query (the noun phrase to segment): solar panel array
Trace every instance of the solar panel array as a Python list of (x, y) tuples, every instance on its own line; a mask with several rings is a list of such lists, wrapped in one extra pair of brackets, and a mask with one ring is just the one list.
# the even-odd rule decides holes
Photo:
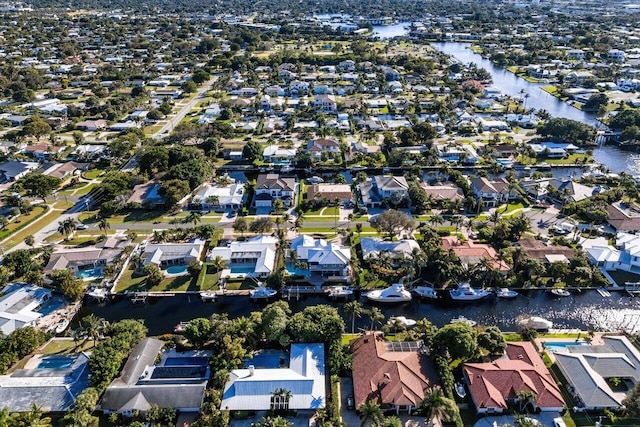
[(421, 346), (421, 342), (419, 341), (406, 342), (402, 341), (397, 342), (395, 341), (385, 341), (385, 348), (387, 352), (415, 352), (420, 350)]

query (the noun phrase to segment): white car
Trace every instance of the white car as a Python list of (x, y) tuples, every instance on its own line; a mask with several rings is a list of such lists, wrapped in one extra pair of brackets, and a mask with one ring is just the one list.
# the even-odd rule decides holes
[(553, 423), (555, 427), (567, 427), (564, 421), (561, 417), (558, 417), (553, 419)]
[(85, 230), (89, 227), (87, 225), (82, 223), (78, 223), (75, 228), (77, 229), (75, 230)]

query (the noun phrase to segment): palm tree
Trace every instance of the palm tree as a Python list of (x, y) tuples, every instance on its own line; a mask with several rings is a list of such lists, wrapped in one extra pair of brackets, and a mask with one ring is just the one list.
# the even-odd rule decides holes
[(108, 218), (101, 218), (98, 224), (99, 229), (106, 235), (108, 230), (110, 229), (110, 225), (107, 219)]
[(490, 213), (488, 217), (488, 220), (493, 223), (494, 228), (496, 224), (501, 221), (502, 217), (498, 212), (496, 208), (495, 210)]
[[(76, 348), (77, 348), (79, 343), (81, 340), (85, 335), (85, 333), (79, 328), (75, 328), (77, 329), (71, 329), (69, 333), (70, 336), (73, 340)], [(1, 422), (0, 425), (2, 425)]]
[(285, 207), (284, 203), (282, 199), (276, 199), (272, 201), (272, 206), (276, 214), (280, 214), (285, 208)]
[(91, 314), (82, 319), (81, 325), (85, 332), (87, 336), (93, 340), (94, 346), (97, 340), (101, 335), (103, 330), (103, 320), (92, 314)]
[(372, 309), (366, 312), (366, 313), (370, 320), (370, 330), (374, 330), (374, 324), (380, 324), (385, 318), (385, 316), (378, 307), (373, 307)]
[(355, 333), (355, 319), (357, 315), (358, 319), (364, 311), (362, 303), (358, 301), (352, 301), (345, 304), (344, 309), (346, 314), (351, 314), (351, 334)]
[(242, 237), (244, 238), (244, 232), (248, 230), (248, 224), (246, 218), (240, 216), (235, 219), (233, 224), (232, 226), (235, 232), (240, 232)]
[(389, 416), (391, 417), (386, 417), (377, 425), (380, 427), (403, 427), (402, 420), (396, 416)]
[(383, 413), (379, 405), (371, 400), (367, 400), (359, 406), (359, 417), (361, 421), (360, 427), (364, 427), (370, 423), (375, 424), (379, 423), (383, 418)]
[(441, 215), (437, 214), (435, 214), (431, 216), (430, 221), (436, 225), (436, 227), (443, 224), (444, 223), (444, 219)]
[(65, 240), (68, 240), (69, 236), (73, 234), (76, 228), (77, 223), (75, 219), (73, 218), (68, 218), (64, 220), (59, 222), (57, 231), (61, 234), (65, 236)]
[(221, 257), (220, 256), (216, 256), (211, 262), (211, 266), (215, 269), (216, 273), (223, 269), (226, 265), (226, 264), (225, 260)]
[(535, 405), (536, 394), (530, 390), (520, 390), (516, 392), (516, 396), (520, 407), (520, 412), (523, 412), (528, 404)]
[(189, 223), (189, 222), (193, 223), (194, 227), (201, 221), (202, 214), (198, 212), (190, 212), (188, 216), (185, 218), (185, 222)]
[(456, 403), (451, 399), (447, 398), (439, 387), (431, 387), (426, 393), (424, 398), (420, 404), (420, 408), (424, 414), (427, 414), (427, 420), (431, 422), (434, 426), (436, 424), (435, 420), (441, 420), (445, 421), (450, 420), (457, 414), (458, 410)]

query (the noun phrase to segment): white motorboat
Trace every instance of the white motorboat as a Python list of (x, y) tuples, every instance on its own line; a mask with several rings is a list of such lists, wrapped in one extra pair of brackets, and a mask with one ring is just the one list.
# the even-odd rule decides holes
[(430, 299), (434, 300), (438, 298), (438, 296), (436, 290), (431, 286), (418, 286), (414, 288), (414, 292), (420, 296), (422, 298)]
[(457, 289), (453, 289), (448, 292), (453, 300), (462, 301), (474, 301), (482, 299), (492, 294), (488, 291), (483, 289), (477, 290), (471, 287), (470, 284), (465, 282), (458, 285)]
[(496, 296), (499, 298), (511, 299), (515, 298), (519, 295), (518, 292), (511, 290), (508, 288), (499, 288), (496, 293)]
[(555, 288), (551, 290), (551, 292), (552, 294), (559, 297), (567, 297), (571, 295), (571, 294), (568, 290), (560, 288)]
[(399, 303), (408, 302), (412, 300), (411, 293), (405, 289), (403, 284), (397, 283), (389, 287), (381, 290), (374, 290), (367, 293), (366, 296), (370, 301), (382, 303)]
[(268, 299), (276, 295), (277, 291), (273, 289), (260, 285), (254, 289), (250, 290), (250, 298), (253, 299)]
[(553, 322), (538, 316), (527, 317), (522, 319), (518, 321), (518, 326), (525, 329), (546, 330), (550, 330), (553, 326)]
[(462, 399), (464, 399), (466, 396), (466, 391), (464, 385), (461, 383), (455, 383), (455, 390), (457, 395)]
[(345, 298), (343, 299), (351, 298), (353, 295), (353, 291), (354, 290), (347, 286), (335, 286), (330, 288), (329, 289), (328, 296), (333, 299)]
[(398, 316), (394, 317), (390, 317), (387, 323), (390, 326), (394, 325), (396, 322), (407, 328), (415, 326), (416, 322), (416, 320), (410, 319), (403, 316)]
[(69, 324), (69, 320), (65, 318), (64, 318), (60, 320), (60, 321), (56, 326), (55, 330), (55, 334), (61, 334), (68, 328)]
[(178, 323), (174, 328), (174, 332), (176, 333), (180, 333), (184, 331), (186, 329), (190, 322), (186, 321), (185, 321)]
[(101, 301), (107, 298), (109, 291), (105, 288), (92, 288), (85, 294), (90, 297), (95, 299)]
[(473, 320), (469, 319), (462, 315), (460, 315), (456, 318), (452, 318), (450, 322), (452, 324), (459, 323), (463, 323), (468, 325), (471, 327), (477, 326), (477, 322)]
[(203, 301), (203, 302), (210, 301), (215, 301), (217, 296), (216, 292), (211, 290), (207, 290), (207, 291), (200, 292), (200, 296)]

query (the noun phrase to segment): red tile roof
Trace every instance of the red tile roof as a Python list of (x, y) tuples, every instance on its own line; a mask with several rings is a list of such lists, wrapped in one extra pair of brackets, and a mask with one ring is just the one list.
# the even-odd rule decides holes
[(353, 358), (352, 366), (354, 389), (354, 398), (356, 407), (368, 400), (372, 400), (383, 407), (404, 406), (409, 405), (418, 406), (425, 395), (425, 391), (437, 382), (437, 376), (432, 363), (427, 357), (416, 351), (396, 352), (386, 352), (383, 336), (367, 334), (351, 342)]
[(463, 369), (473, 401), (477, 408), (490, 408), (507, 409), (507, 400), (515, 399), (518, 391), (531, 391), (536, 395), (535, 404), (542, 408), (560, 408), (565, 405), (560, 391), (541, 358), (531, 343), (527, 342), (508, 343), (505, 356), (490, 363), (465, 363)]
[(494, 268), (498, 270), (505, 271), (509, 270), (508, 265), (504, 262), (499, 262), (497, 253), (493, 247), (487, 244), (479, 243), (470, 240), (462, 242), (455, 236), (447, 236), (442, 238), (442, 244), (445, 250), (452, 250), (460, 259), (462, 263), (471, 265), (479, 263), (484, 258), (491, 260)]

